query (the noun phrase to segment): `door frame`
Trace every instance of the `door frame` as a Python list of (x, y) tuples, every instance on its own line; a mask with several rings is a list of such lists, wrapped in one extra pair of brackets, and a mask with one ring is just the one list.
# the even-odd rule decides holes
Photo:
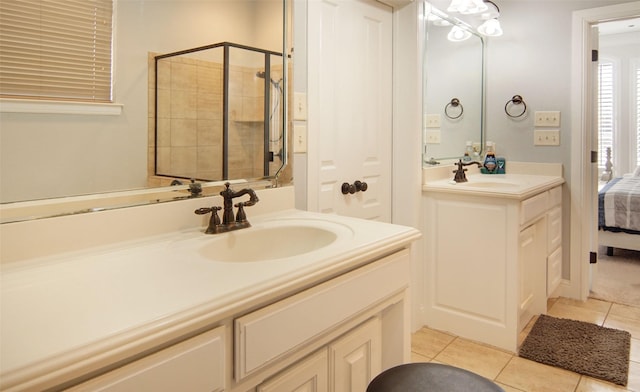
[(596, 150), (592, 143), (595, 130), (589, 127), (590, 119), (593, 114), (591, 107), (592, 101), (595, 97), (591, 79), (591, 66), (590, 53), (592, 42), (590, 31), (592, 25), (599, 22), (640, 16), (640, 1), (575, 11), (572, 18), (572, 55), (571, 106), (572, 136), (571, 155), (572, 159), (570, 192), (571, 200), (570, 223), (570, 269), (569, 286), (565, 288), (564, 295), (584, 300), (588, 298), (590, 287), (590, 269), (589, 258), (591, 235), (592, 230), (597, 230), (591, 224), (593, 213), (590, 209), (598, 196), (591, 191), (594, 185), (591, 173), (591, 150)]

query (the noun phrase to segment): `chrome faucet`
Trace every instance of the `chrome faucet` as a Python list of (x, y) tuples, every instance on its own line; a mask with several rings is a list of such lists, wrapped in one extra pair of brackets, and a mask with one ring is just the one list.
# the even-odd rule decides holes
[(466, 166), (474, 164), (477, 164), (478, 168), (482, 168), (482, 164), (480, 162), (474, 161), (463, 163), (461, 159), (460, 158), (459, 162), (453, 165), (457, 165), (457, 169), (451, 172), (455, 173), (454, 178), (453, 180), (457, 183), (466, 182), (468, 181), (465, 172), (468, 170), (463, 167)]
[[(244, 210), (244, 206), (252, 206), (259, 201), (257, 195), (253, 189), (246, 188), (236, 192), (230, 188), (230, 183), (226, 182), (225, 186), (226, 188), (219, 193), (223, 198), (223, 207), (216, 206), (209, 208), (200, 208), (194, 211), (196, 214), (201, 215), (211, 212), (211, 216), (209, 224), (205, 232), (207, 234), (217, 234), (249, 227), (252, 226), (247, 219)], [(250, 200), (234, 204), (237, 209), (237, 213), (234, 218), (233, 203), (233, 199), (249, 193)], [(220, 219), (217, 212), (223, 209), (222, 222)]]

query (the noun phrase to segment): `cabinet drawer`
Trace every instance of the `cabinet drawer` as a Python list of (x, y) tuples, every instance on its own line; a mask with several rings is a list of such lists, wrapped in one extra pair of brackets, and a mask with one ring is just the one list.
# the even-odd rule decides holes
[(525, 200), (521, 203), (520, 210), (520, 225), (525, 226), (533, 220), (544, 213), (547, 210), (549, 193), (548, 191), (535, 196)]
[(94, 391), (115, 392), (148, 391), (172, 392), (176, 391), (215, 392), (224, 390), (224, 372), (225, 354), (224, 343), (225, 327), (220, 327), (155, 353), (70, 389), (68, 391)]
[(408, 287), (410, 276), (410, 260), (408, 250), (403, 250), (376, 262), (273, 304), (235, 320), (235, 379), (239, 381), (298, 347), (307, 343), (364, 310)]

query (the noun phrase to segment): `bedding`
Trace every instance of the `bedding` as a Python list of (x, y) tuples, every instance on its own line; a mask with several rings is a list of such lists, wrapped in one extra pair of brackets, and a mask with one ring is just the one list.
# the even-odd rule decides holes
[(631, 234), (640, 234), (640, 177), (634, 176), (616, 177), (600, 190), (598, 197), (599, 211), (599, 228), (602, 230), (616, 232), (623, 232)]

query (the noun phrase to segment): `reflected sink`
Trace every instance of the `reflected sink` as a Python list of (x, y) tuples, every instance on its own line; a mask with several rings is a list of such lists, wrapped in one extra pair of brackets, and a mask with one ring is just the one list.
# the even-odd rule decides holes
[(206, 243), (197, 250), (201, 256), (214, 261), (229, 262), (252, 262), (288, 258), (319, 250), (332, 244), (342, 235), (349, 233), (353, 234), (351, 230), (340, 225), (330, 225), (320, 221), (310, 223), (282, 220), (267, 224), (213, 236)]

